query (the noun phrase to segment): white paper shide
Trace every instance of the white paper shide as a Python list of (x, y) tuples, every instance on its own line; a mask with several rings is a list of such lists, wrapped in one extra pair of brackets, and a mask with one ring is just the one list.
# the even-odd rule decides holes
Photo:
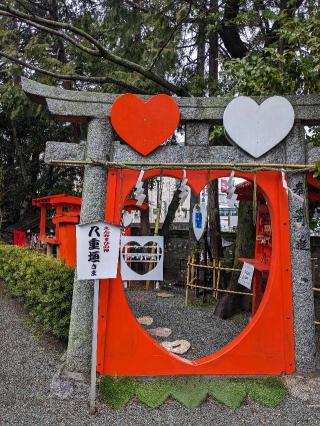
[(118, 262), (120, 241), (120, 228), (121, 227), (101, 221), (88, 224), (78, 225), (76, 229), (77, 251), (77, 276), (79, 280), (93, 279), (116, 278)]

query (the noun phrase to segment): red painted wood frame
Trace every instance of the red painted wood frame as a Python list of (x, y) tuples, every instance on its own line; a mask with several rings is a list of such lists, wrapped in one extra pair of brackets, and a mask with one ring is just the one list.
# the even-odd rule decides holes
[[(259, 308), (251, 321), (237, 337), (223, 348), (212, 354), (203, 358), (191, 361), (170, 353), (160, 346), (139, 324), (133, 314), (127, 301), (121, 277), (101, 281), (99, 311), (97, 369), (100, 374), (141, 376), (152, 375), (278, 375), (282, 373), (291, 374), (295, 369), (290, 254), (288, 199), (281, 183), (280, 172), (261, 171), (256, 173), (256, 182), (267, 201), (271, 216), (273, 245), (270, 272), (265, 294)], [(106, 220), (115, 224), (119, 223), (121, 208), (127, 196), (136, 183), (139, 171), (127, 170), (109, 170), (108, 176)], [(198, 193), (210, 181), (230, 174), (229, 170), (204, 170), (200, 171), (187, 171), (188, 183), (194, 192)], [(182, 170), (151, 170), (145, 172), (144, 179), (161, 175), (182, 179)], [(253, 180), (253, 173), (236, 173), (235, 176)]]

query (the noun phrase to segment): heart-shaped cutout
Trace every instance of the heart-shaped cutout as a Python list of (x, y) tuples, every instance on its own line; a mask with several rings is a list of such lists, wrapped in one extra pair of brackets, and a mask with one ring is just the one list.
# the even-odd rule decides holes
[[(161, 259), (162, 255), (162, 248), (154, 241), (150, 241), (143, 245), (141, 245), (135, 241), (133, 241), (126, 244), (122, 247), (122, 256), (128, 267), (137, 273), (141, 274), (141, 276), (153, 270), (157, 266)], [(141, 270), (141, 265), (146, 263), (147, 267), (145, 270)]]
[(145, 156), (152, 152), (169, 138), (174, 132), (178, 126), (180, 119), (180, 111), (178, 106), (172, 97), (164, 94), (155, 95), (146, 102), (137, 96), (132, 94), (125, 94), (118, 97), (113, 104), (111, 110), (111, 124), (119, 136), (134, 149), (141, 154)]
[(267, 99), (259, 106), (251, 97), (239, 96), (230, 102), (225, 109), (223, 117), (223, 123), (226, 134), (229, 140), (237, 145), (253, 157), (258, 158), (280, 143), (289, 133), (294, 123), (294, 111), (292, 105), (286, 98), (278, 96), (274, 96)]

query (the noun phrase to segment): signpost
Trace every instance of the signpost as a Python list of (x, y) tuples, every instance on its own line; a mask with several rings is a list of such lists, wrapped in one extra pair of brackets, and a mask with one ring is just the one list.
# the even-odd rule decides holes
[(91, 413), (95, 412), (96, 388), (96, 369), (97, 347), (97, 334), (98, 316), (99, 294), (99, 281), (97, 278), (94, 282), (94, 288), (93, 311), (92, 335), (92, 345), (91, 368), (90, 390), (89, 397), (89, 404)]
[(77, 225), (76, 233), (77, 245), (77, 274), (78, 280), (94, 279), (93, 317), (92, 322), (91, 375), (90, 391), (89, 398), (90, 410), (93, 414), (95, 410), (96, 388), (96, 363), (97, 341), (98, 308), (99, 304), (99, 279), (112, 278), (116, 278), (117, 272), (120, 242), (120, 227), (101, 221), (91, 223)]
[(77, 225), (76, 233), (77, 243), (77, 276), (79, 280), (112, 278), (116, 278), (117, 274), (117, 268), (119, 252), (120, 238), (120, 227), (101, 221), (88, 224), (83, 224)]

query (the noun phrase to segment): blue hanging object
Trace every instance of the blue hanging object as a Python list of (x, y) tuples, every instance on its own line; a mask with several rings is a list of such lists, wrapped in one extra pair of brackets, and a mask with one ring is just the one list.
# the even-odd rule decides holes
[(199, 229), (203, 228), (202, 227), (202, 212), (200, 211), (201, 212), (196, 212), (195, 217), (195, 227)]
[(202, 202), (200, 205), (196, 204), (193, 209), (192, 217), (193, 229), (196, 239), (199, 241), (202, 236), (205, 229), (207, 218), (207, 208), (206, 203)]

